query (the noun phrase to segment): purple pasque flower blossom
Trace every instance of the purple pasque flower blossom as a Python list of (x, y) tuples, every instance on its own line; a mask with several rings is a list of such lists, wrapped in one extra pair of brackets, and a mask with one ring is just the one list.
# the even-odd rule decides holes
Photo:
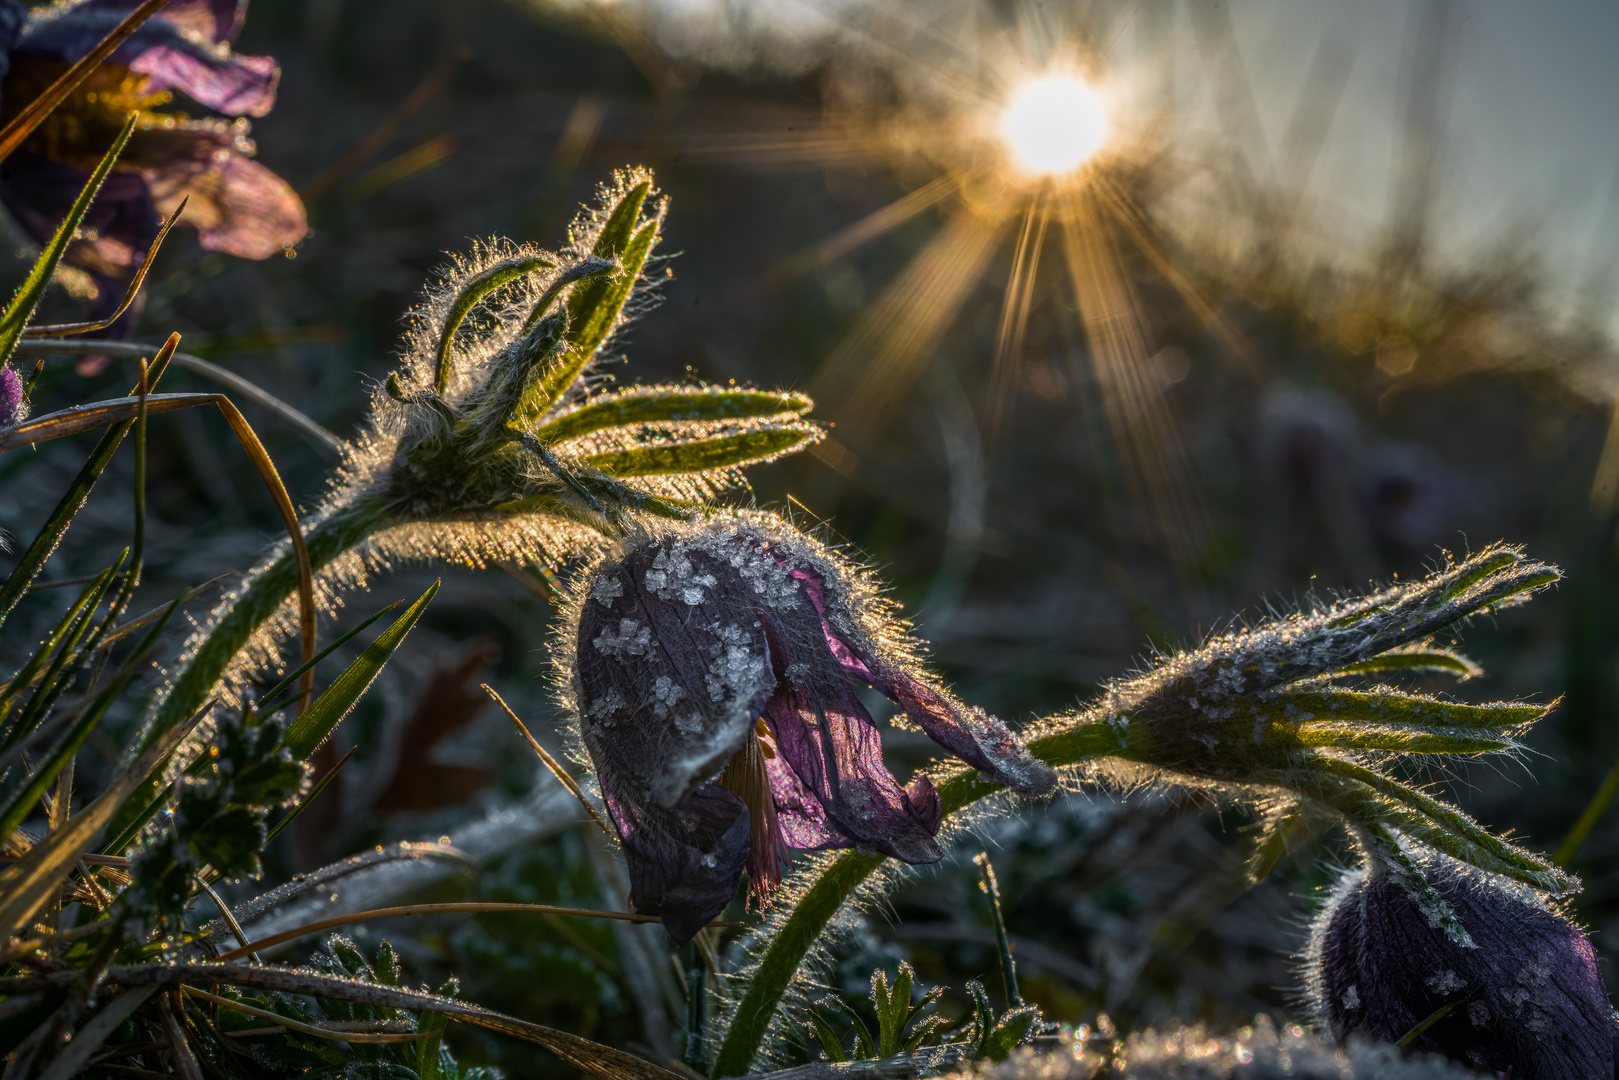
[[(111, 313), (157, 234), (160, 221), (189, 196), (184, 223), (196, 229), (204, 248), (259, 260), (290, 248), (308, 232), (303, 203), (284, 180), (254, 160), (247, 116), (263, 116), (273, 107), (280, 72), (273, 58), (236, 55), (229, 46), (245, 19), (247, 0), (174, 0), (141, 27), (0, 166), (0, 199), (27, 233), (42, 243), (49, 238), (132, 110), (142, 117), (115, 170), (104, 185), (63, 263), (83, 273), (96, 317)], [(138, 5), (138, 0), (86, 0), (30, 11), (15, 0), (0, 0), (0, 120), (9, 120)], [(158, 111), (178, 89), (202, 105), (237, 119), (201, 119)]]
[(25, 418), (27, 411), (25, 388), (18, 372), (8, 363), (0, 366), (0, 430), (9, 429)]
[(1447, 1006), (1451, 1008), (1409, 1044), (1414, 1051), (1436, 1052), (1474, 1068), (1520, 1080), (1615, 1076), (1619, 1028), (1588, 936), (1531, 889), (1439, 854), (1413, 854), (1412, 865), (1454, 911), (1470, 941), (1459, 942), (1445, 930), (1396, 870), (1351, 871), (1341, 882), (1316, 920), (1307, 959), (1307, 982), (1319, 1028), (1339, 1039), (1361, 1036), (1393, 1043)]
[(661, 915), (669, 933), (683, 942), (724, 909), (745, 869), (758, 899), (778, 882), (787, 851), (857, 847), (914, 863), (936, 862), (942, 807), (932, 781), (920, 773), (902, 787), (884, 764), (879, 731), (855, 690), (862, 682), (881, 692), (935, 741), (997, 782), (1028, 795), (1054, 789), (1055, 772), (1031, 755), (1005, 726), (927, 680), (899, 623), (869, 577), (774, 515), (738, 512), (644, 534), (583, 578), (558, 652), (580, 733), (625, 850), (635, 911)]

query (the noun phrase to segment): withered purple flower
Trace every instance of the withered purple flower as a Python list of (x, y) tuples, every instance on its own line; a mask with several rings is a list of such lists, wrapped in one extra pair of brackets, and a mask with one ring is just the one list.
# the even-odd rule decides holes
[(916, 864), (939, 860), (940, 797), (927, 776), (919, 774), (902, 787), (883, 762), (880, 733), (855, 690), (862, 682), (885, 694), (903, 715), (947, 750), (1016, 792), (1042, 795), (1055, 787), (1055, 773), (1030, 755), (1004, 724), (961, 703), (922, 675), (911, 644), (869, 577), (775, 516), (738, 513), (646, 534), (585, 577), (573, 604), (573, 627), (558, 649), (582, 737), (625, 850), (635, 910), (660, 916), (671, 935), (684, 941), (720, 912), (733, 895), (744, 867), (757, 898), (777, 884), (787, 851), (858, 847)]
[[(308, 230), (303, 203), (284, 180), (254, 160), (247, 116), (265, 116), (274, 104), (279, 70), (273, 58), (236, 55), (229, 46), (245, 19), (247, 0), (175, 0), (144, 24), (0, 166), (0, 199), (27, 233), (43, 244), (54, 232), (91, 172), (132, 111), (141, 115), (134, 133), (64, 259), (99, 318), (112, 312), (158, 231), (160, 221), (189, 196), (184, 223), (197, 229), (204, 248), (259, 260), (294, 246)], [(9, 121), (138, 5), (138, 0), (87, 0), (32, 11), (15, 0), (0, 0), (0, 121)], [(233, 119), (193, 119), (182, 113), (156, 111), (171, 100), (174, 89)]]
[(1438, 1052), (1456, 1061), (1516, 1080), (1614, 1076), (1619, 1029), (1589, 938), (1529, 887), (1492, 875), (1440, 854), (1414, 856), (1410, 864), (1453, 910), (1469, 940), (1459, 941), (1441, 924), (1398, 870), (1383, 866), (1346, 875), (1315, 923), (1306, 975), (1318, 1026), (1340, 1040), (1358, 1035), (1395, 1043), (1429, 1018), (1439, 1017), (1409, 1043), (1413, 1050)]

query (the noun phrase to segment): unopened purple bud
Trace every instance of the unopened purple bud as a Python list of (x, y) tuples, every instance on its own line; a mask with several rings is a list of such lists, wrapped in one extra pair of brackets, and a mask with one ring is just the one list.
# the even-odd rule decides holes
[(1343, 879), (1316, 920), (1309, 952), (1307, 978), (1319, 1028), (1342, 1040), (1357, 1035), (1394, 1043), (1428, 1023), (1408, 1044), (1412, 1050), (1434, 1052), (1493, 1074), (1528, 1080), (1614, 1076), (1619, 1028), (1588, 937), (1532, 890), (1438, 854), (1416, 857), (1417, 870), (1453, 910), (1472, 941), (1459, 945), (1393, 871), (1352, 872)]
[(10, 428), (20, 421), (25, 414), (24, 388), (21, 378), (8, 363), (0, 368), (0, 428)]

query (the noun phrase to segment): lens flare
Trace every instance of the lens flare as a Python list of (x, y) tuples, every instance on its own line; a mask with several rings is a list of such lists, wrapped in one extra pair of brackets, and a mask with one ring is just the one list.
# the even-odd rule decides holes
[(1051, 77), (1028, 83), (1019, 90), (1006, 109), (1001, 126), (1002, 137), (1018, 168), (1030, 174), (1048, 175), (1074, 170), (1097, 152), (1107, 136), (1107, 120), (1103, 102), (1091, 87), (1073, 77)]

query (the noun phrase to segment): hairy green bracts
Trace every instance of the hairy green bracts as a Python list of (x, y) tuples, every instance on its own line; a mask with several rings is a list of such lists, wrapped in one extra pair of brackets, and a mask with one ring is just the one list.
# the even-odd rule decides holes
[(1386, 837), (1401, 835), (1479, 867), (1561, 896), (1578, 884), (1547, 861), (1489, 834), (1464, 814), (1387, 773), (1385, 764), (1397, 756), (1461, 756), (1517, 750), (1515, 736), (1546, 713), (1550, 706), (1516, 703), (1464, 704), (1384, 686), (1356, 690), (1340, 680), (1373, 672), (1423, 670), (1467, 676), (1477, 670), (1453, 652), (1431, 648), (1427, 638), (1445, 626), (1525, 598), (1559, 578), (1557, 569), (1527, 559), (1518, 548), (1497, 545), (1420, 581), (1216, 637), (1197, 650), (1174, 656), (1143, 675), (1111, 685), (1100, 702), (1084, 712), (1048, 720), (1046, 730), (1098, 737), (1109, 743), (1105, 756), (1151, 768), (1158, 779), (1261, 800), (1274, 808), (1272, 830), (1286, 827), (1291, 803), (1308, 800), (1339, 814), (1378, 858), (1401, 859)]
[[(1325, 809), (1345, 821), (1373, 866), (1401, 881), (1433, 922), (1460, 943), (1466, 936), (1448, 905), (1413, 869), (1412, 847), (1426, 847), (1548, 893), (1567, 895), (1578, 882), (1539, 856), (1491, 834), (1457, 808), (1425, 793), (1390, 772), (1392, 762), (1413, 755), (1452, 757), (1517, 750), (1516, 737), (1550, 707), (1517, 703), (1470, 705), (1389, 687), (1355, 685), (1367, 676), (1419, 671), (1471, 678), (1479, 669), (1464, 657), (1430, 642), (1433, 635), (1462, 621), (1524, 600), (1561, 577), (1557, 569), (1529, 559), (1516, 547), (1494, 546), (1415, 582), (1230, 632), (1110, 686), (1088, 709), (1048, 719), (1021, 734), (1030, 752), (1074, 781), (1175, 784), (1259, 807), (1269, 818), (1250, 865), (1257, 877), (1274, 865), (1289, 826), (1306, 804)], [(895, 872), (892, 860), (850, 852), (821, 859), (784, 883), (796, 902), (771, 914), (749, 941), (754, 964), (729, 1009), (729, 1023), (710, 1074), (730, 1077), (748, 1072), (772, 1031), (781, 1032), (783, 1002), (806, 988), (804, 966), (847, 901), (854, 897), (877, 902)], [(941, 764), (930, 774), (944, 808), (942, 840), (967, 828), (985, 798), (1003, 791), (971, 770)]]
[[(330, 610), (373, 569), (401, 560), (441, 559), (465, 564), (561, 562), (617, 542), (640, 514), (684, 519), (724, 491), (745, 487), (740, 468), (800, 449), (820, 437), (803, 394), (677, 384), (608, 391), (592, 368), (624, 322), (647, 304), (651, 260), (666, 208), (646, 170), (622, 172), (570, 229), (566, 248), (553, 252), (501, 242), (480, 245), (453, 265), (409, 317), (403, 361), (374, 392), (368, 428), (348, 446), (347, 461), (305, 533), (321, 605)], [(223, 680), (229, 688), (249, 671), (277, 662), (279, 642), (291, 627), (286, 601), (296, 584), (290, 557), (278, 549), (260, 565), (242, 590), (224, 599), (207, 631), (197, 637), (148, 737), (154, 737), (200, 706)]]

